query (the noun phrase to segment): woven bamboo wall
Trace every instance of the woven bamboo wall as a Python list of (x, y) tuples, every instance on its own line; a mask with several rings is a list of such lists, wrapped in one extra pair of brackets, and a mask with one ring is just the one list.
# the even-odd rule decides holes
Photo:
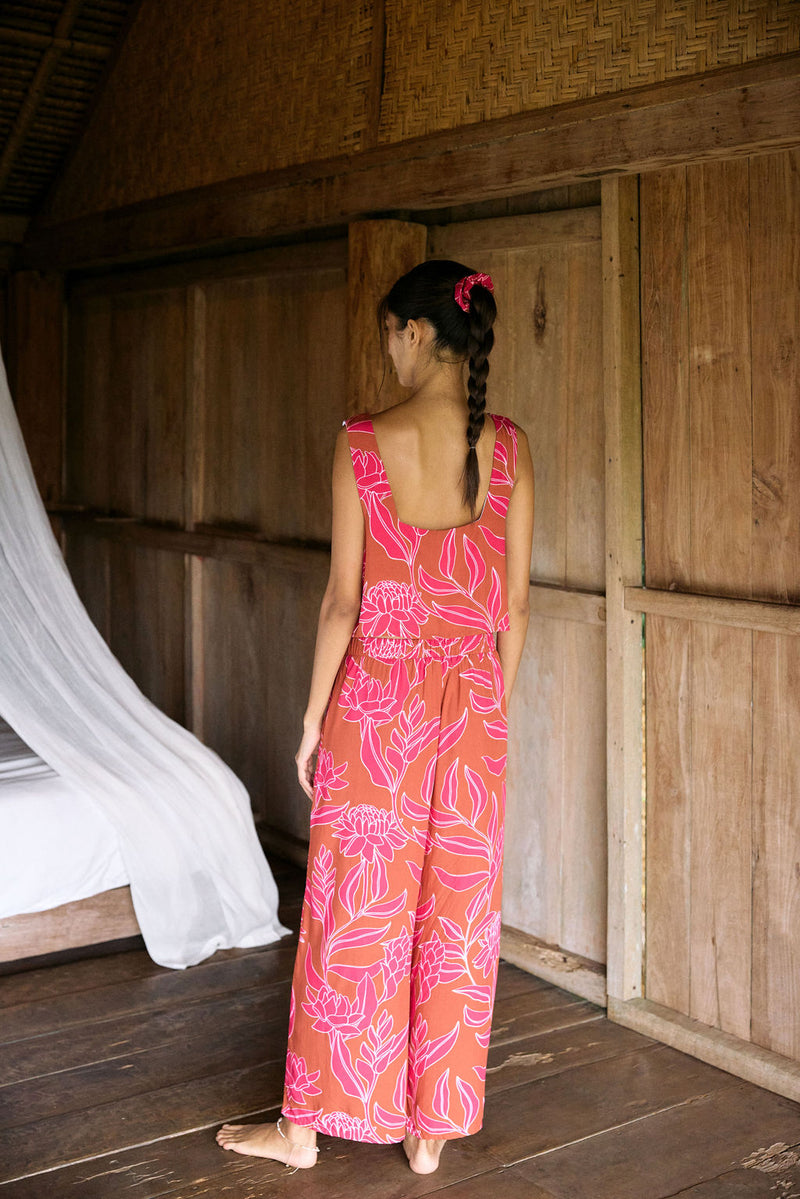
[(429, 133), (796, 51), (800, 46), (800, 7), (795, 0), (600, 0), (357, 0), (327, 0), (324, 7), (228, 0), (224, 6), (209, 0), (144, 0), (113, 74), (85, 135), (49, 201), (48, 219), (61, 220), (258, 172), (342, 154)]
[[(646, 584), (652, 588), (796, 604), (800, 601), (800, 355), (796, 344), (800, 315), (800, 155), (796, 151), (661, 172), (642, 178), (642, 311)], [(798, 841), (800, 638), (796, 635), (660, 615), (646, 616), (647, 702), (647, 998), (797, 1060), (800, 1055), (800, 966)]]

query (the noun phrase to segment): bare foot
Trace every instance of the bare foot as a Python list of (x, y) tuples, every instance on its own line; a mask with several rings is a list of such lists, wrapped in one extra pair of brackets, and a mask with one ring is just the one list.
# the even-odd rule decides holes
[(262, 1157), (279, 1161), (295, 1168), (310, 1168), (316, 1164), (317, 1155), (315, 1130), (294, 1124), (284, 1118), (281, 1123), (282, 1136), (276, 1123), (254, 1124), (224, 1124), (216, 1135), (216, 1141), (222, 1147), (242, 1154)]
[(445, 1142), (444, 1139), (421, 1139), (408, 1133), (404, 1139), (403, 1145), (412, 1171), (419, 1174), (426, 1174), (434, 1172), (438, 1168), (440, 1155)]

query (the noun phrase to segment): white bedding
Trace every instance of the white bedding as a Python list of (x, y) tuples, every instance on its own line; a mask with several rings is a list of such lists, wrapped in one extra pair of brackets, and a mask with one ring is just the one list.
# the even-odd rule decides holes
[(86, 797), (60, 777), (0, 718), (0, 918), (41, 911), (129, 883), (122, 858), (117, 833), (102, 812)]

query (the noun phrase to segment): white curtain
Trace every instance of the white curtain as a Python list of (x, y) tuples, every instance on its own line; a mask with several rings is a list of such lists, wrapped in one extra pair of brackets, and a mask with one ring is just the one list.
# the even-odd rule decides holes
[(272, 942), (290, 931), (277, 920), (277, 888), (257, 838), (247, 790), (220, 757), (152, 704), (123, 669), (93, 625), (74, 588), (39, 495), (8, 388), (5, 368), (0, 356), (0, 712), (35, 752), (101, 809), (116, 829), (130, 882), (133, 904), (149, 954), (162, 966), (181, 968), (200, 961), (221, 948), (256, 946)]

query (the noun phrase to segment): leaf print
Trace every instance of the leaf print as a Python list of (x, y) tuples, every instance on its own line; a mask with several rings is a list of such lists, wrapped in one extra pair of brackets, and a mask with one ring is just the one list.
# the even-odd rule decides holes
[(480, 629), (487, 632), (491, 631), (485, 613), (462, 605), (444, 605), (434, 601), (432, 606), (436, 612), (447, 620), (457, 625)]
[(477, 713), (487, 714), (496, 710), (498, 704), (493, 696), (481, 696), (472, 691), (469, 698), (472, 707)]
[(485, 525), (481, 525), (481, 531), (489, 546), (494, 552), (504, 556), (505, 553), (505, 537), (499, 535), (494, 532)]
[(356, 898), (365, 876), (365, 869), (366, 863), (359, 861), (347, 874), (339, 889), (338, 893), (340, 900), (352, 919), (358, 909)]
[(456, 1075), (456, 1087), (461, 1098), (464, 1111), (464, 1121), (463, 1126), (466, 1130), (474, 1121), (478, 1114), (480, 1106), (477, 1094), (471, 1085)]
[(452, 582), (446, 582), (443, 580), (437, 579), (422, 567), (420, 565), (417, 569), (417, 579), (424, 589), (432, 594), (445, 595), (457, 593), (458, 589)]
[(502, 777), (505, 773), (507, 760), (507, 755), (504, 754), (496, 758), (486, 755), (482, 755), (482, 760), (490, 773), (498, 777)]
[(464, 836), (448, 836), (437, 832), (436, 843), (447, 852), (455, 855), (486, 856), (486, 844), (481, 840)]
[(497, 720), (492, 722), (484, 721), (484, 727), (489, 736), (495, 739), (507, 741), (507, 722), (504, 720)]
[(449, 1089), (449, 1075), (450, 1071), (449, 1067), (440, 1075), (435, 1088), (434, 1097), (432, 1106), (434, 1111), (438, 1115), (444, 1119), (448, 1119), (449, 1115), (450, 1096)]
[(378, 928), (355, 928), (334, 936), (330, 943), (330, 953), (343, 951), (370, 945), (382, 940), (390, 928), (390, 923)]
[(465, 764), (464, 771), (472, 804), (472, 814), (471, 818), (472, 824), (476, 825), (485, 808), (488, 798), (488, 794), (486, 786), (480, 775)]
[(500, 615), (501, 599), (501, 583), (499, 574), (496, 568), (492, 567), (491, 575), (492, 579), (492, 584), (487, 603), (488, 610), (492, 619), (493, 626), (496, 624)]
[(468, 716), (466, 709), (459, 720), (446, 727), (442, 732), (439, 738), (439, 753), (441, 754), (445, 752), (458, 742), (466, 727)]
[(439, 560), (439, 569), (441, 574), (446, 577), (452, 577), (455, 565), (456, 556), (455, 541), (455, 529), (450, 530), (445, 538)]
[(475, 591), (484, 578), (486, 573), (486, 564), (476, 545), (466, 534), (463, 538), (463, 547), (469, 570), (469, 590), (471, 596)]
[(394, 788), (394, 779), (388, 768), (383, 756), (380, 739), (374, 724), (370, 721), (362, 721), (362, 727), (364, 734), (361, 746), (361, 759), (368, 771), (373, 783), (377, 786), (385, 788), (392, 792)]
[(455, 891), (462, 891), (470, 889), (485, 881), (485, 871), (456, 874), (440, 866), (434, 866), (433, 869), (441, 883)]
[(369, 514), (369, 523), (370, 533), (390, 558), (407, 563), (410, 561), (409, 545), (396, 528), (386, 507), (374, 493), (370, 492), (367, 497), (367, 506)]

